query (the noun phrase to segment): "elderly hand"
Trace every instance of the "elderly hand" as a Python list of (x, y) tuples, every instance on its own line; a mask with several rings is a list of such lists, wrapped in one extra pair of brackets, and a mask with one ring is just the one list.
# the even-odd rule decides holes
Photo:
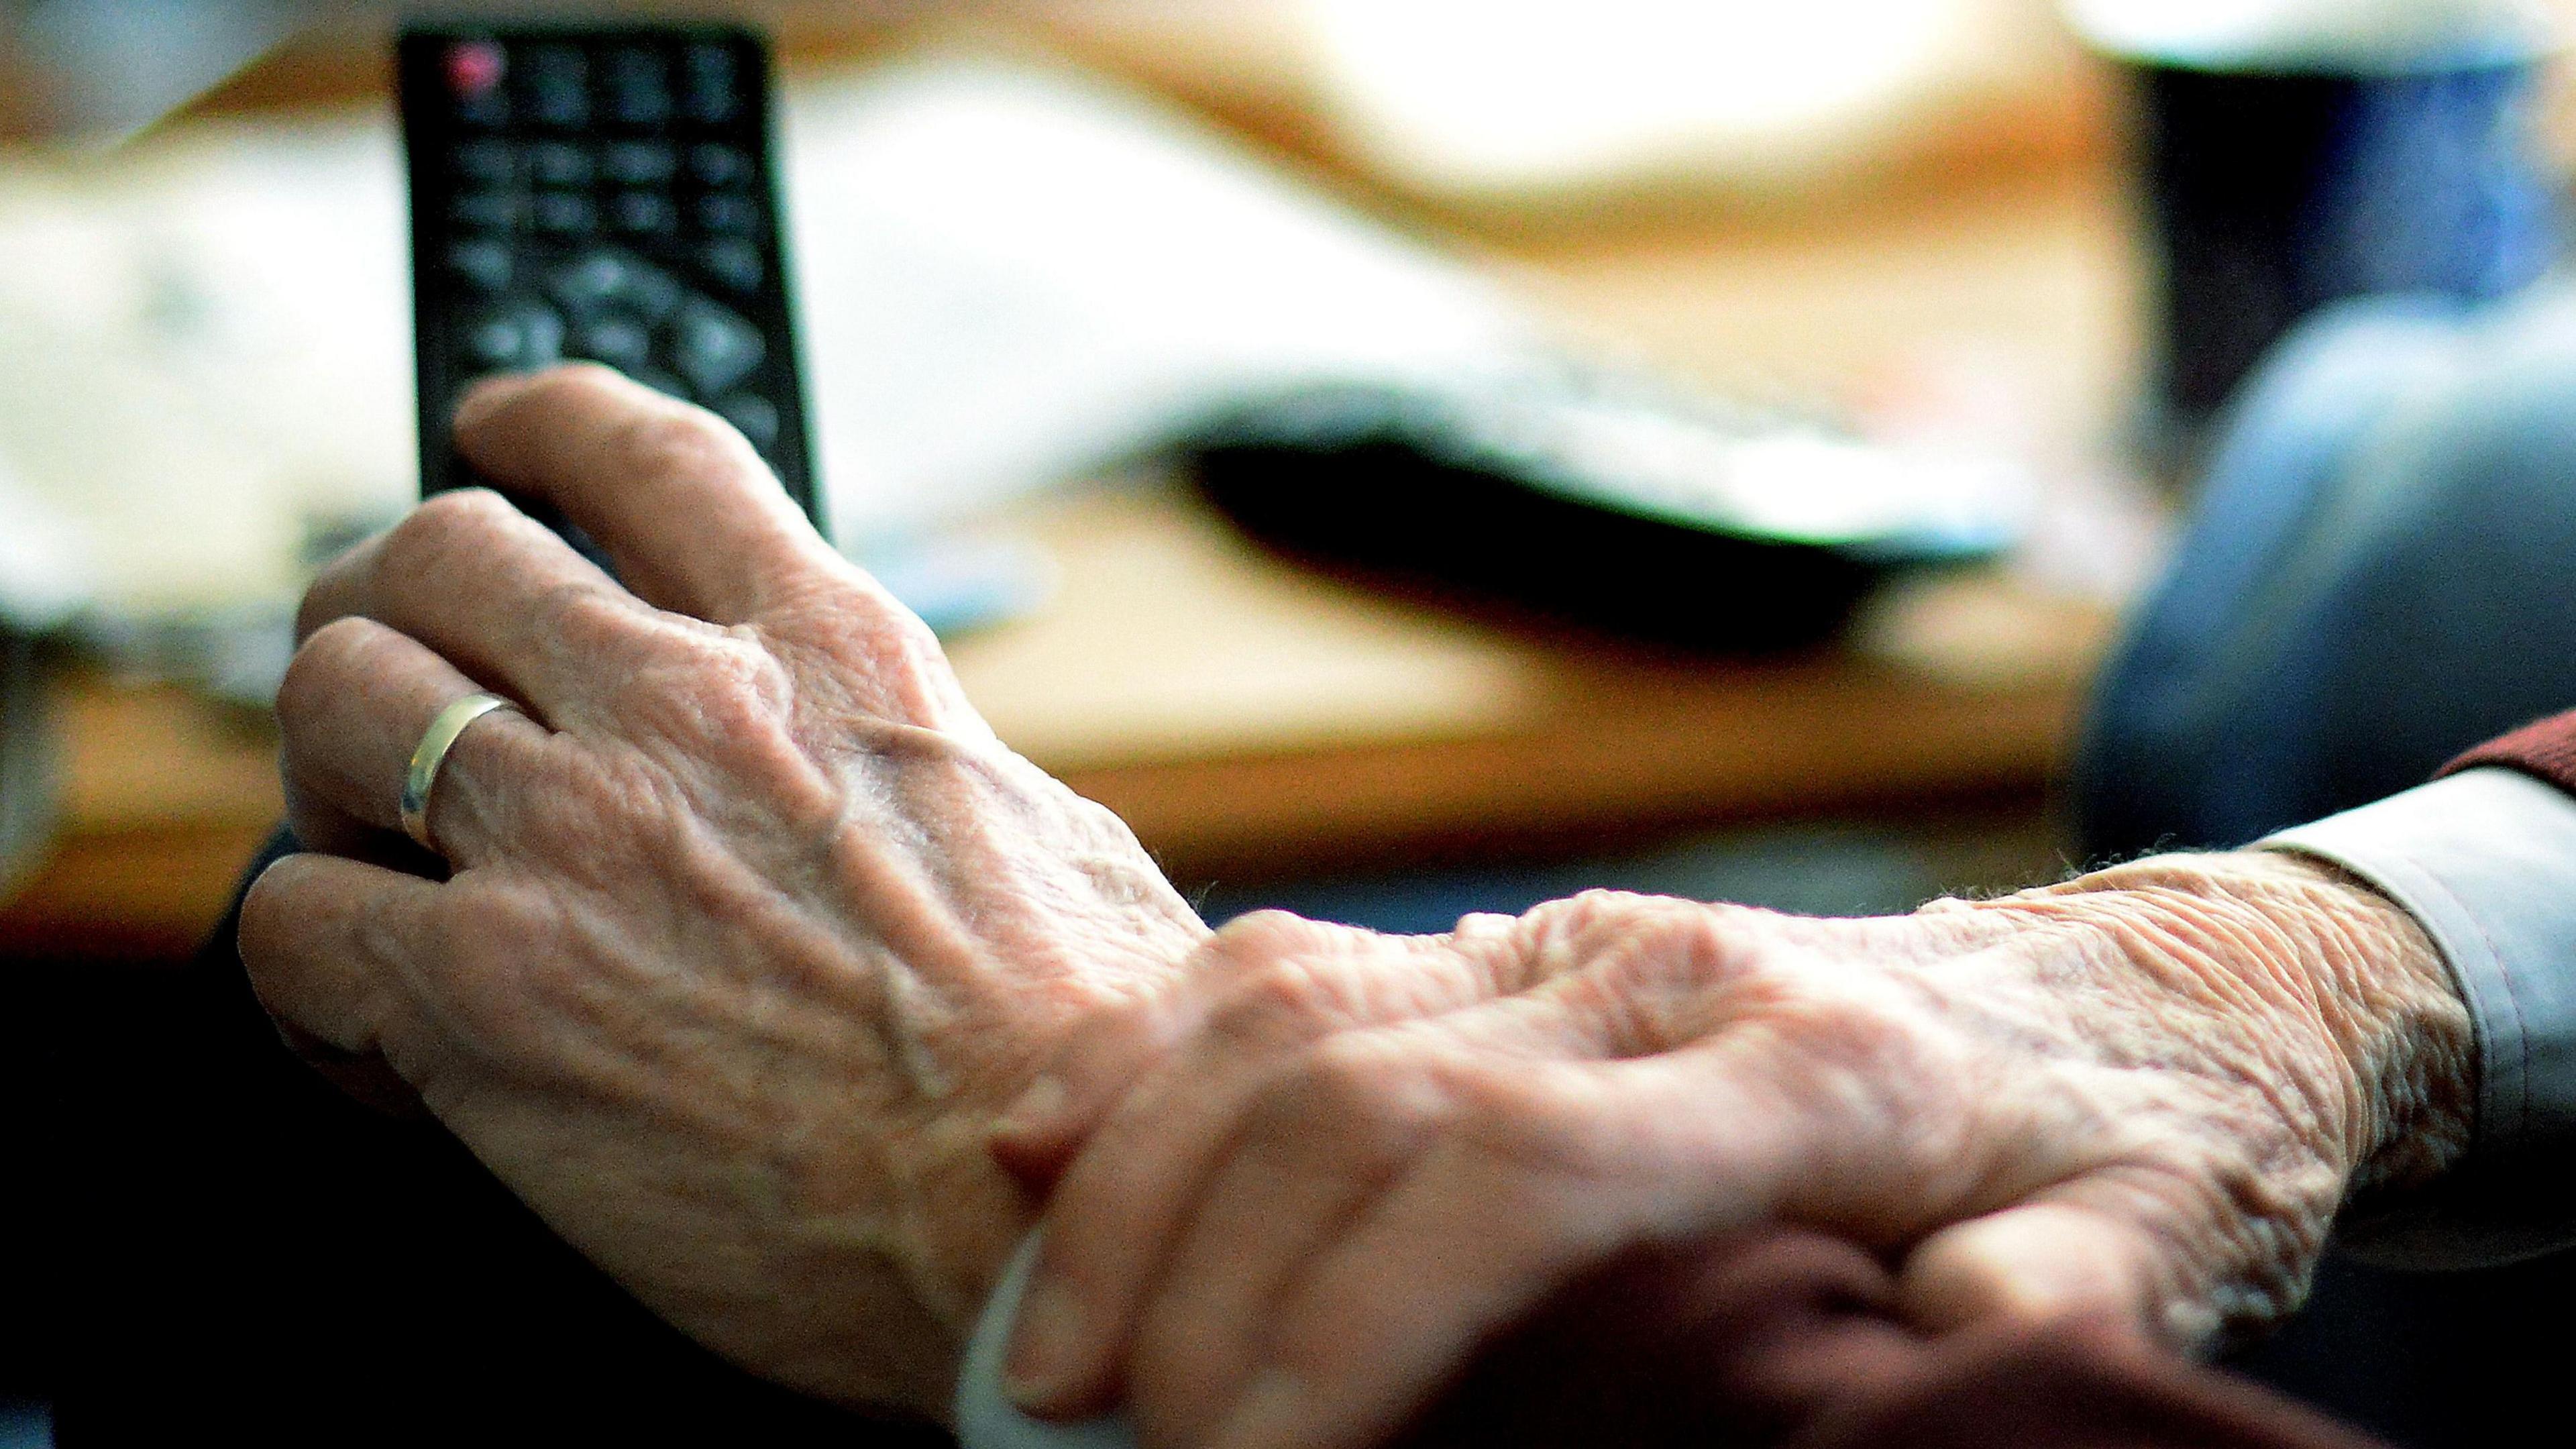
[[(817, 537), (744, 441), (710, 416), (593, 368), (487, 384), (460, 412), (456, 445), (494, 483), (558, 508), (609, 551), (623, 587), (491, 491), (441, 495), (331, 569), (312, 591), (279, 707), (293, 826), (315, 853), (283, 859), (255, 884), (241, 915), (241, 952), (262, 998), (282, 1021), (341, 1052), (380, 1059), (546, 1220), (669, 1321), (759, 1372), (839, 1400), (944, 1412), (959, 1342), (1028, 1216), (1020, 1191), (987, 1157), (990, 1124), (1080, 1015), (1163, 987), (1207, 932), (1118, 821), (1003, 748), (965, 700), (928, 631)], [(526, 711), (489, 714), (459, 738), (438, 779), (427, 822), (448, 869), (394, 835), (406, 763), (434, 714), (476, 688), (507, 695)]]
[(1906, 919), (1835, 921), (1604, 894), (1544, 906), (1523, 919), (1470, 918), (1448, 937), (1396, 939), (1269, 916), (1220, 931), (1178, 993), (1086, 1025), (997, 1140), (996, 1152), (1034, 1183), (1058, 1182), (1009, 1361), (1014, 1395), (1058, 1417), (1125, 1404), (1146, 1444), (1266, 1449), (1373, 1443), (1420, 1410), (1480, 1344), (1598, 1263), (1782, 1221), (1856, 1240), (1897, 1266), (1900, 1308), (1927, 1330), (2020, 1316), (2105, 1315), (2184, 1346), (2292, 1309), (2340, 1206), (2357, 1190), (2416, 1182), (2441, 1170), (2465, 1141), (2471, 1072), (2468, 1020), (2428, 939), (2396, 906), (2321, 866), (2281, 855), (2159, 858), (2006, 900), (1938, 903)]

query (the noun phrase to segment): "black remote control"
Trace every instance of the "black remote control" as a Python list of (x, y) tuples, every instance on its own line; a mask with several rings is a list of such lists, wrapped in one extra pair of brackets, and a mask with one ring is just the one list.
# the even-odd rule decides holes
[(762, 38), (736, 26), (674, 25), (560, 28), (406, 28), (398, 42), (398, 83), (410, 181), (423, 496), (476, 482), (451, 451), (448, 432), (459, 396), (479, 377), (581, 359), (605, 363), (663, 392), (710, 407), (748, 436), (807, 514), (819, 522), (774, 175), (770, 56)]

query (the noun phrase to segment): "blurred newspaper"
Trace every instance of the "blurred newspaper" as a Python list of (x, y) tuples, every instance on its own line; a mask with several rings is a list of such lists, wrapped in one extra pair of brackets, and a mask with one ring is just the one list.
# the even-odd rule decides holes
[[(1026, 607), (1044, 593), (1043, 568), (1018, 549), (949, 545), (949, 534), (1008, 500), (1151, 452), (1226, 403), (1324, 381), (1400, 389), (1512, 373), (1555, 355), (1545, 331), (1462, 262), (1351, 209), (1168, 106), (1058, 66), (937, 49), (790, 90), (785, 127), (788, 197), (825, 497), (835, 538), (939, 625)], [(334, 120), (180, 127), (113, 158), (23, 152), (0, 158), (0, 461), (18, 480), (0, 506), (45, 521), (20, 559), (0, 550), (0, 602), (41, 592), (112, 653), (250, 701), (265, 697), (285, 659), (285, 622), (299, 584), (328, 550), (399, 514), (417, 489), (401, 168), (388, 117), (372, 112)]]
[[(1117, 460), (1234, 391), (1319, 375), (1379, 377), (1458, 366), (1528, 347), (1528, 327), (1465, 270), (1278, 176), (1215, 134), (1149, 100), (1043, 65), (942, 52), (793, 90), (786, 125), (790, 213), (834, 536), (891, 572), (955, 591), (957, 556), (919, 560), (919, 541), (1012, 497)], [(407, 267), (400, 163), (388, 118), (371, 113), (295, 124), (190, 124), (116, 154), (22, 151), (0, 158), (0, 460), (0, 516), (44, 520), (0, 553), (0, 609), (40, 596), (57, 616), (72, 593), (92, 634), (132, 642), (192, 621), (281, 613), (324, 545), (399, 514), (416, 488)]]

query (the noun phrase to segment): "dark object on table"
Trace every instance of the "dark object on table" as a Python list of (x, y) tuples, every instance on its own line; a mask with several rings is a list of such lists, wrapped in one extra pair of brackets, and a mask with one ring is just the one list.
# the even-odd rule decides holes
[(1313, 385), (1228, 411), (1189, 433), (1182, 448), (1206, 494), (1252, 535), (1294, 556), (1370, 579), (1525, 611), (1644, 640), (1718, 651), (1772, 653), (1820, 643), (1892, 568), (1985, 559), (2010, 542), (2019, 525), (1983, 470), (1893, 454), (1816, 427), (1744, 415), (1626, 380), (1550, 371), (1504, 379), (1412, 387), (1375, 384)]
[(2142, 108), (2143, 185), (2159, 248), (2163, 295), (2158, 433), (2183, 454), (2275, 341), (2301, 318), (2334, 301), (2374, 294), (2425, 293), (2467, 303), (2505, 296), (2542, 275), (2557, 254), (2559, 216), (2532, 126), (2541, 68), (2530, 51), (2506, 47), (2393, 62), (2378, 73), (2201, 68), (2150, 62), (2137, 66)]

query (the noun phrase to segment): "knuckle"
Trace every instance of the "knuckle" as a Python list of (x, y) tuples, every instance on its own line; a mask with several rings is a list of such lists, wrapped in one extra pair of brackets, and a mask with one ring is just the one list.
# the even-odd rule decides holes
[(926, 624), (906, 612), (896, 620), (884, 654), (888, 661), (881, 671), (893, 706), (907, 717), (942, 724), (956, 714), (972, 715), (943, 648)]
[(860, 690), (871, 711), (909, 723), (941, 726), (960, 714), (971, 716), (943, 646), (924, 621), (873, 585), (834, 579), (828, 569), (807, 575), (815, 586), (800, 599), (791, 598), (774, 619), (781, 633), (791, 640), (820, 644), (823, 653), (858, 677)]
[(293, 736), (353, 698), (352, 689), (381, 674), (370, 666), (384, 654), (391, 631), (367, 618), (349, 616), (336, 619), (314, 631), (295, 651), (282, 678), (277, 699), (277, 715), (282, 729)]
[(1774, 1031), (1795, 1037), (1807, 1033), (1806, 1017), (1833, 994), (1794, 954), (1780, 952), (1742, 915), (1696, 902), (1595, 893), (1535, 912), (1522, 923), (1529, 978), (1582, 1023), (1597, 1049), (1619, 1058), (1649, 1057), (1680, 1049), (1747, 1017), (1760, 1016)]
[(791, 682), (783, 665), (759, 642), (734, 629), (698, 633), (694, 641), (694, 686), (701, 708), (724, 716), (719, 723), (767, 723), (783, 717), (792, 697)]
[(1366, 940), (1365, 934), (1273, 910), (1242, 916), (1223, 926), (1200, 948), (1193, 990), (1206, 1005), (1206, 1029), (1250, 1047), (1304, 1039), (1366, 1014), (1366, 983), (1350, 980), (1355, 947)]
[(519, 515), (515, 507), (490, 488), (474, 487), (443, 491), (417, 505), (398, 530), (425, 533), (436, 541), (472, 546), (486, 542), (494, 529), (505, 527)]
[(530, 606), (529, 615), (541, 638), (552, 640), (570, 661), (595, 661), (616, 657), (639, 632), (640, 613), (618, 594), (589, 580), (572, 580), (551, 585), (539, 593)]
[(684, 683), (672, 693), (670, 734), (687, 755), (717, 764), (731, 793), (752, 798), (792, 820), (837, 814), (841, 797), (807, 748), (798, 728), (795, 683), (788, 668), (764, 647), (738, 633), (729, 631), (702, 639), (693, 652)]
[(618, 717), (639, 728), (638, 738), (666, 739), (697, 759), (721, 759), (738, 748), (769, 747), (789, 737), (796, 691), (786, 669), (757, 644), (733, 632), (645, 609), (622, 593), (587, 582), (573, 582), (548, 590), (535, 605), (540, 633), (568, 669), (602, 678)]
[(340, 555), (318, 573), (300, 601), (294, 624), (295, 639), (302, 641), (335, 619), (358, 611), (366, 594), (366, 577), (383, 545), (386, 533), (379, 533)]
[(1515, 975), (1527, 985), (1550, 981), (1586, 970), (1597, 970), (1601, 962), (1631, 947), (1639, 930), (1639, 911), (1649, 904), (1647, 898), (1604, 890), (1590, 890), (1568, 898), (1543, 904), (1523, 915), (1509, 928), (1508, 936), (1519, 964)]
[(1343, 1034), (1323, 1039), (1306, 1052), (1282, 1091), (1265, 1108), (1271, 1128), (1301, 1134), (1324, 1128), (1338, 1134), (1347, 1149), (1373, 1161), (1401, 1152), (1418, 1140), (1423, 1130), (1437, 1117), (1445, 1100), (1428, 1075), (1390, 1043), (1371, 1034)]
[(470, 488), (440, 492), (416, 506), (385, 538), (382, 567), (395, 577), (415, 581), (445, 568), (457, 557), (490, 549), (506, 532), (518, 515), (513, 506), (490, 489)]
[(927, 624), (913, 612), (897, 607), (878, 614), (869, 625), (869, 651), (884, 667), (925, 679), (944, 674), (948, 663), (943, 647)]
[(291, 856), (264, 870), (245, 893), (240, 909), (237, 930), (237, 949), (255, 989), (261, 989), (284, 964), (290, 939), (289, 926), (296, 913), (291, 902), (293, 871)]
[(1283, 959), (1331, 948), (1343, 928), (1331, 927), (1284, 911), (1265, 910), (1238, 917), (1218, 930), (1207, 945), (1212, 964), (1237, 973), (1262, 969)]
[(1750, 948), (1742, 932), (1722, 912), (1688, 902), (1632, 903), (1613, 937), (1611, 948), (1593, 955), (1599, 970), (1585, 973), (1603, 990), (1633, 998), (1701, 998), (1735, 989), (1751, 989), (1779, 974), (1766, 968), (1762, 954)]
[(666, 733), (698, 750), (722, 751), (732, 744), (767, 740), (785, 733), (793, 710), (794, 688), (786, 668), (758, 643), (737, 632), (664, 619), (654, 621), (640, 650), (648, 663), (632, 677), (636, 696), (632, 707)]
[(1694, 989), (1721, 986), (1750, 969), (1738, 937), (1721, 914), (1696, 907), (1680, 906), (1657, 912), (1642, 934), (1645, 949), (1637, 957), (1641, 970), (1677, 988)]
[(1306, 1039), (1329, 1029), (1342, 1018), (1341, 995), (1325, 977), (1314, 957), (1302, 955), (1270, 962), (1233, 984), (1210, 1016), (1210, 1028), (1222, 1038), (1252, 1047)]
[(935, 718), (949, 701), (950, 669), (945, 652), (925, 623), (908, 611), (897, 607), (877, 612), (861, 626), (860, 648), (879, 686), (886, 692), (893, 710), (900, 716), (917, 719)]
[(652, 475), (695, 477), (737, 472), (749, 447), (712, 415), (698, 408), (676, 406), (639, 408), (619, 424), (610, 440), (610, 448), (630, 472)]

